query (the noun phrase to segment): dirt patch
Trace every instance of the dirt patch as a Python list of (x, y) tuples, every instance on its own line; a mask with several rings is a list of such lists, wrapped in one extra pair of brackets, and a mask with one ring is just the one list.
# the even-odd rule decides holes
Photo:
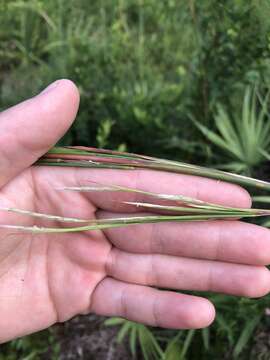
[(56, 327), (56, 331), (59, 341), (61, 349), (60, 353), (59, 360), (81, 360), (79, 359), (88, 360), (130, 360), (132, 357), (128, 348), (127, 343), (118, 344), (115, 339), (118, 329), (115, 327), (107, 327), (103, 325), (105, 318), (92, 315), (86, 316), (79, 316), (62, 325)]
[(260, 327), (256, 333), (254, 339), (254, 345), (252, 346), (250, 359), (269, 360), (270, 358), (270, 329), (266, 327)]

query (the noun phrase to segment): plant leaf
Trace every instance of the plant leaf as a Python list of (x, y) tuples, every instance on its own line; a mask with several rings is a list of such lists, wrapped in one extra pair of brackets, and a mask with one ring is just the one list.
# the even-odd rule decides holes
[(237, 358), (247, 344), (254, 331), (258, 324), (261, 318), (261, 315), (257, 315), (259, 316), (255, 316), (252, 320), (249, 319), (246, 323), (244, 328), (235, 346), (233, 353), (233, 357), (236, 358)]

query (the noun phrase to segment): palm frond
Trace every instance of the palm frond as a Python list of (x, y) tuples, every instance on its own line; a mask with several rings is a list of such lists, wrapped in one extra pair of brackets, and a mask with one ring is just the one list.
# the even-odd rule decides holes
[(203, 133), (208, 140), (216, 146), (222, 149), (224, 153), (229, 157), (229, 162), (219, 168), (226, 168), (238, 173), (243, 173), (250, 174), (254, 168), (265, 161), (265, 155), (261, 152), (268, 152), (270, 145), (270, 114), (268, 113), (269, 99), (269, 92), (263, 99), (260, 95), (256, 88), (252, 88), (248, 86), (245, 91), (241, 113), (233, 117), (229, 115), (221, 104), (217, 105), (217, 111), (215, 118), (216, 131), (209, 129), (200, 123), (193, 120), (198, 129)]

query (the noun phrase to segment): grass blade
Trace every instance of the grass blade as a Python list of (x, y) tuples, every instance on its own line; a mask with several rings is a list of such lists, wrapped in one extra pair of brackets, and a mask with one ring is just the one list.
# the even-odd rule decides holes
[[(151, 223), (172, 222), (204, 221), (208, 220), (227, 219), (235, 219), (236, 214), (217, 214), (215, 215), (167, 215), (145, 216), (134, 216), (130, 217), (118, 218), (99, 220), (93, 220), (86, 225), (77, 227), (52, 228), (50, 227), (30, 226), (16, 225), (0, 224), (0, 228), (5, 229), (16, 230), (28, 232), (35, 234), (53, 233), (57, 234), (62, 233), (70, 233), (87, 231), (96, 230), (101, 230), (110, 228), (125, 227), (131, 225)], [(248, 217), (253, 217), (258, 215), (248, 215)]]
[(195, 331), (194, 329), (190, 330), (187, 333), (186, 339), (185, 339), (182, 351), (180, 357), (180, 359), (185, 359), (185, 357), (190, 345), (195, 334), (196, 329)]
[(261, 318), (261, 315), (257, 315), (259, 316), (255, 316), (252, 320), (248, 320), (246, 323), (246, 325), (243, 330), (235, 346), (233, 353), (233, 358), (237, 358), (247, 344), (249, 340), (258, 324)]
[(60, 147), (53, 149), (39, 160), (36, 165), (92, 168), (100, 168), (129, 170), (136, 169), (147, 169), (179, 173), (200, 176), (239, 184), (245, 186), (251, 186), (262, 189), (270, 190), (270, 183), (265, 181), (255, 179), (237, 174), (229, 173), (220, 170), (207, 168), (175, 161), (164, 160), (152, 157), (139, 155), (92, 148)]

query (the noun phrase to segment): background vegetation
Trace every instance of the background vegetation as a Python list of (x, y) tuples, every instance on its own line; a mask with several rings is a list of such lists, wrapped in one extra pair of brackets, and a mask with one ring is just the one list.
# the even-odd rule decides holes
[[(64, 144), (97, 146), (155, 155), (204, 165), (217, 166), (238, 172), (265, 178), (270, 174), (267, 159), (270, 148), (270, 132), (268, 108), (268, 97), (270, 74), (270, 4), (268, 0), (185, 0), (68, 0), (0, 0), (0, 110), (35, 94), (53, 80), (63, 77), (71, 78), (79, 86), (81, 93), (81, 108), (76, 122), (63, 140)], [(120, 325), (119, 340), (128, 337), (133, 354), (140, 347), (146, 359), (218, 359), (222, 357), (246, 359), (270, 359), (270, 354), (263, 346), (255, 356), (251, 350), (255, 332), (270, 331), (268, 317), (264, 314), (270, 297), (257, 301), (210, 295), (218, 310), (218, 316), (214, 325), (204, 331), (160, 331), (117, 319), (110, 320), (108, 325)], [(53, 349), (50, 356), (57, 359), (60, 351), (51, 331), (13, 342), (2, 347), (0, 359), (39, 359), (49, 346)]]

